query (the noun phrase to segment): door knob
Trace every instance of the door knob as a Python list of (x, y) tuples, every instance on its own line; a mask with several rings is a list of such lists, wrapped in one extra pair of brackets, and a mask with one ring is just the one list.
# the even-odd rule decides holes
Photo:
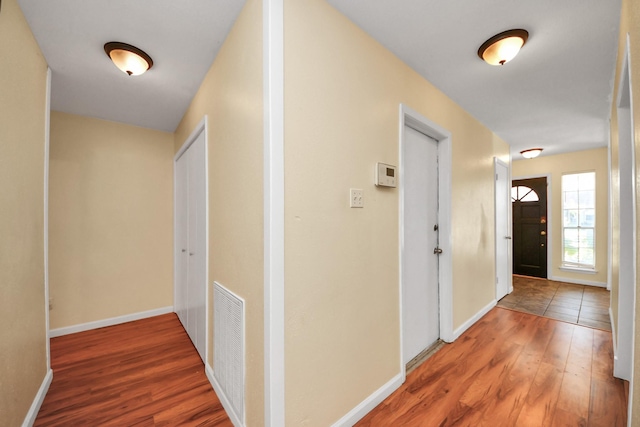
[(513, 238), (510, 236), (505, 236), (505, 239), (511, 240)]
[(186, 251), (186, 249), (182, 249), (182, 253), (185, 253)]
[(195, 254), (192, 252), (190, 252), (189, 255), (192, 256)]
[(443, 252), (441, 248), (437, 247), (435, 248), (434, 249), (434, 254), (442, 254), (442, 252)]
[(546, 231), (541, 231), (540, 235), (541, 234), (543, 236), (547, 235), (546, 234)]

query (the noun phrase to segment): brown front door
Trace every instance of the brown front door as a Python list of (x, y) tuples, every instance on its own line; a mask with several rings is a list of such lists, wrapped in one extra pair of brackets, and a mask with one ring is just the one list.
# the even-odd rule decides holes
[(546, 177), (512, 181), (513, 235), (513, 273), (522, 275), (547, 278), (547, 184)]

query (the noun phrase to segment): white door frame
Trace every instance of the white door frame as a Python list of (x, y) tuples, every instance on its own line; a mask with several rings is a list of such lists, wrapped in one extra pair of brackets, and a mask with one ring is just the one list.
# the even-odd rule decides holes
[(178, 261), (177, 257), (178, 251), (177, 242), (178, 244), (178, 224), (176, 223), (177, 213), (177, 201), (176, 192), (177, 184), (176, 163), (178, 160), (203, 132), (205, 140), (204, 148), (205, 156), (205, 169), (204, 173), (205, 179), (205, 248), (205, 317), (205, 353), (204, 362), (206, 367), (210, 367), (209, 360), (209, 326), (210, 322), (209, 291), (209, 200), (208, 145), (207, 116), (205, 115), (191, 133), (174, 157), (173, 162), (173, 168), (174, 172), (173, 176), (174, 198), (174, 305), (177, 297), (177, 285), (178, 281), (176, 268)]
[(47, 372), (51, 371), (50, 338), (50, 303), (49, 280), (49, 181), (50, 159), (50, 146), (51, 86), (51, 81), (52, 71), (48, 66), (47, 70), (46, 85), (45, 116), (44, 167), (44, 285), (45, 307), (46, 348), (46, 364)]
[[(499, 239), (512, 238), (510, 231), (508, 236), (499, 236), (498, 234), (497, 213), (494, 213), (494, 228), (496, 243), (495, 241), (496, 285), (496, 297), (498, 294), (498, 289), (500, 285), (497, 281), (498, 275), (498, 263), (503, 262), (507, 262), (508, 267), (507, 295), (513, 291), (512, 274), (512, 265), (513, 249), (511, 244), (508, 252), (508, 256), (506, 260), (500, 260), (497, 254), (497, 247)], [(510, 185), (506, 195), (507, 199), (507, 206), (511, 207), (510, 193), (511, 183), (511, 169), (509, 165), (497, 157), (494, 157), (494, 173), (496, 176), (494, 183), (494, 209), (497, 208), (497, 198), (498, 194), (497, 179), (497, 171), (498, 165), (505, 167), (507, 171), (507, 178)], [(512, 225), (512, 209), (510, 208), (507, 212), (507, 225), (511, 231)]]
[[(629, 408), (628, 419), (631, 420), (631, 407), (634, 376), (635, 306), (636, 295), (635, 288), (637, 281), (637, 235), (636, 212), (637, 193), (636, 180), (636, 158), (635, 154), (632, 91), (631, 80), (629, 39), (627, 35), (616, 105), (618, 116), (619, 156), (625, 159), (624, 163), (619, 161), (620, 197), (620, 219), (619, 223), (620, 235), (618, 297), (618, 314), (617, 331), (614, 330), (614, 376), (630, 381), (629, 394)], [(623, 195), (623, 183), (631, 185)], [(631, 233), (623, 233), (622, 230), (631, 230)], [(629, 201), (627, 194), (631, 196)]]
[(404, 363), (403, 344), (403, 284), (402, 269), (404, 253), (404, 127), (408, 126), (438, 141), (439, 171), (438, 195), (439, 203), (438, 221), (439, 227), (439, 246), (443, 251), (439, 259), (439, 284), (440, 339), (446, 342), (454, 341), (453, 322), (452, 259), (451, 206), (451, 167), (452, 161), (451, 132), (441, 127), (405, 105), (400, 103), (399, 120), (399, 244), (399, 312), (400, 334), (400, 363), (403, 383), (406, 378), (406, 368)]

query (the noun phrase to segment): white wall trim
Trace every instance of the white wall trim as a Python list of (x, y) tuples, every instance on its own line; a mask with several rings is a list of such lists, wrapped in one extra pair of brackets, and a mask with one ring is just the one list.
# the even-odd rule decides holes
[(438, 161), (439, 165), (438, 190), (439, 210), (438, 208), (439, 246), (443, 251), (439, 258), (439, 330), (440, 339), (446, 342), (451, 342), (455, 339), (453, 331), (452, 242), (451, 212), (452, 164), (452, 134), (447, 129), (443, 128), (406, 105), (400, 103), (399, 114), (399, 168), (400, 172), (399, 183), (399, 283), (398, 289), (399, 293), (400, 357), (400, 370), (403, 383), (406, 377), (406, 367), (404, 363), (403, 288), (402, 268), (404, 256), (404, 153), (404, 128), (408, 126), (438, 141)]
[(617, 360), (617, 338), (614, 319), (613, 311), (611, 305), (608, 310), (610, 319), (610, 323), (612, 330), (612, 340), (613, 350), (614, 360)]
[(244, 425), (237, 416), (233, 410), (232, 406), (225, 394), (221, 386), (215, 378), (214, 372), (210, 364), (206, 361), (205, 368), (205, 372), (208, 379), (220, 401), (222, 405), (230, 419), (234, 427), (244, 427)]
[[(607, 243), (607, 290), (611, 290), (612, 282), (612, 268), (613, 240), (613, 193), (612, 170), (611, 123), (611, 117), (609, 117), (608, 126), (607, 154), (608, 162), (607, 164), (608, 168), (608, 194), (607, 198), (608, 208), (607, 214), (608, 214), (607, 228), (608, 232)], [(615, 76), (613, 76), (614, 81), (615, 80)]]
[[(549, 280), (557, 281), (561, 282), (568, 283), (583, 285), (598, 287), (607, 288), (607, 283), (603, 282), (585, 280), (566, 277), (554, 276), (549, 276)], [(572, 270), (566, 270), (569, 271), (574, 271)]]
[(404, 383), (403, 375), (399, 373), (346, 414), (331, 426), (334, 427), (352, 426), (360, 420), (396, 390)]
[(119, 316), (96, 321), (89, 322), (61, 328), (53, 329), (49, 332), (51, 337), (56, 337), (84, 331), (96, 329), (104, 327), (111, 326), (165, 314), (173, 312), (173, 305), (161, 308)]
[[(618, 116), (619, 156), (625, 157), (625, 162), (619, 160), (620, 192), (620, 230), (626, 230), (621, 235), (618, 243), (620, 247), (618, 297), (617, 352), (614, 362), (614, 376), (620, 378), (629, 380), (630, 384), (629, 388), (628, 425), (631, 426), (633, 404), (635, 344), (636, 302), (637, 270), (637, 218), (636, 214), (637, 192), (636, 180), (637, 169), (634, 128), (634, 114), (632, 80), (630, 39), (627, 33), (615, 106)], [(623, 194), (623, 182), (629, 182), (630, 189), (624, 188), (628, 193)]]
[(49, 178), (50, 156), (50, 129), (51, 79), (52, 73), (50, 67), (47, 68), (46, 87), (45, 112), (45, 126), (44, 155), (44, 250), (44, 291), (45, 313), (46, 351), (46, 367), (49, 371), (51, 367), (50, 346), (50, 336), (49, 281), (49, 209)]
[(485, 315), (493, 308), (496, 306), (497, 302), (495, 299), (488, 304), (479, 311), (465, 322), (458, 328), (454, 332), (454, 339), (458, 338), (468, 329)]
[(264, 423), (266, 427), (279, 427), (285, 425), (285, 324), (284, 225), (284, 0), (263, 0), (263, 79), (264, 169), (263, 173), (264, 197), (264, 356)]
[(39, 411), (52, 381), (53, 377), (53, 371), (49, 368), (37, 393), (23, 422), (22, 427), (31, 427), (34, 423), (37, 417)]

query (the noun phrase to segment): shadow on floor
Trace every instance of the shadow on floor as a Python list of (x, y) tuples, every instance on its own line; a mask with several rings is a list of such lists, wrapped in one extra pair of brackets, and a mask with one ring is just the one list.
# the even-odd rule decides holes
[(590, 327), (611, 331), (609, 312), (610, 298), (609, 292), (604, 288), (573, 284), (523, 276), (513, 275), (513, 292), (499, 301), (498, 306), (551, 318)]

